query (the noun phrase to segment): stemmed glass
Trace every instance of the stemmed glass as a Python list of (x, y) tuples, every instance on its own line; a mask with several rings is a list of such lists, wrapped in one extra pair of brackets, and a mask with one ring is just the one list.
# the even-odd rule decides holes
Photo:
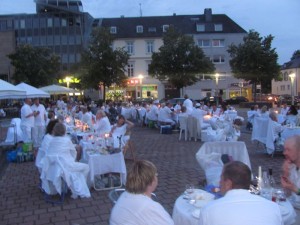
[(192, 184), (187, 184), (186, 187), (186, 193), (190, 195), (194, 192), (194, 185)]

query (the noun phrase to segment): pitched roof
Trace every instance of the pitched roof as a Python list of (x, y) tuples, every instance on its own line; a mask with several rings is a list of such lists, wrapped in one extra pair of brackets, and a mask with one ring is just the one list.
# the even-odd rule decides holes
[[(162, 16), (140, 17), (131, 17), (109, 18), (103, 18), (101, 25), (108, 28), (111, 27), (117, 27), (117, 32), (115, 35), (116, 38), (135, 38), (142, 37), (140, 38), (151, 37), (162, 37), (163, 33), (163, 25), (172, 25), (184, 34), (191, 34), (216, 33), (248, 33), (232, 20), (228, 16), (224, 14), (215, 14), (211, 16), (211, 21), (205, 21), (205, 15), (174, 15), (172, 16)], [(205, 32), (199, 32), (195, 29), (197, 24), (205, 24)], [(214, 31), (214, 24), (222, 24), (223, 28), (222, 31)], [(138, 34), (135, 27), (139, 25), (143, 26), (143, 32)], [(155, 27), (156, 32), (152, 31)]]
[(300, 56), (299, 56), (294, 59), (290, 61), (283, 64), (281, 68), (281, 70), (291, 69), (296, 68), (300, 68)]

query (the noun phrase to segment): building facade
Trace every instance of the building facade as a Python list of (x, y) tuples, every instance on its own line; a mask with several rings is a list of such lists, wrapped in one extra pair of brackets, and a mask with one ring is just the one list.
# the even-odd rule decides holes
[[(242, 89), (236, 85), (242, 81), (233, 78), (229, 64), (230, 57), (227, 51), (229, 45), (241, 43), (247, 32), (226, 15), (222, 14), (212, 14), (212, 9), (205, 9), (204, 14), (194, 15), (181, 15), (144, 17), (94, 18), (88, 13), (83, 11), (82, 3), (78, 0), (36, 0), (36, 14), (0, 15), (0, 37), (8, 32), (12, 34), (13, 49), (22, 44), (28, 44), (39, 47), (46, 47), (50, 49), (61, 58), (61, 71), (68, 72), (76, 64), (80, 63), (82, 50), (87, 46), (92, 28), (102, 26), (108, 28), (115, 39), (112, 48), (124, 47), (130, 55), (127, 68), (128, 82), (128, 88), (119, 91), (126, 97), (135, 98), (162, 98), (179, 97), (180, 93), (166, 81), (162, 82), (149, 76), (148, 71), (148, 66), (151, 62), (152, 53), (158, 51), (163, 44), (162, 37), (169, 27), (173, 26), (184, 34), (193, 36), (196, 44), (203, 49), (204, 53), (214, 63), (218, 77), (213, 74), (209, 74), (213, 79), (205, 79), (204, 74), (199, 74), (199, 82), (192, 86), (184, 88), (181, 94), (186, 93), (196, 100), (204, 96), (215, 95), (219, 90), (223, 90), (223, 97), (227, 98), (233, 95), (241, 95)], [(8, 81), (11, 81), (12, 70), (8, 60), (0, 68), (0, 76), (6, 76)], [(115, 91), (117, 87), (110, 88)]]

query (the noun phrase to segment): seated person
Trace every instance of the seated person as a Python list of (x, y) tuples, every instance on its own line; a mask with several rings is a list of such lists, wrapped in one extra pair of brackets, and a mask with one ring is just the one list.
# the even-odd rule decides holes
[(225, 196), (210, 202), (200, 210), (199, 225), (252, 225), (256, 224), (267, 225), (282, 225), (283, 223), (281, 213), (278, 204), (249, 192), (249, 188), (251, 183), (251, 172), (248, 166), (241, 162), (235, 161), (225, 164), (221, 176), (220, 185), (221, 193)]
[(269, 117), (268, 107), (265, 105), (263, 106), (261, 107), (263, 108), (261, 108), (259, 116), (266, 118)]
[(280, 115), (281, 114), (284, 116), (286, 116), (289, 110), (289, 107), (288, 107), (286, 102), (283, 102), (282, 107), (280, 111)]
[(129, 140), (129, 136), (131, 128), (133, 128), (134, 124), (130, 121), (125, 119), (126, 118), (122, 115), (119, 115), (117, 118), (117, 123), (113, 126), (111, 130), (110, 135), (113, 139), (113, 144), (115, 148), (121, 147), (121, 148), (125, 146), (126, 142)]
[(165, 103), (167, 104), (162, 104), (162, 108), (159, 110), (158, 117), (158, 121), (161, 122), (167, 123), (171, 125), (172, 126), (176, 125), (175, 124), (175, 121), (172, 119), (173, 113), (171, 110), (172, 104), (169, 102)]
[(211, 108), (210, 113), (211, 116), (215, 116), (219, 117), (220, 113), (220, 109), (218, 108), (217, 108), (216, 104), (213, 104)]
[(254, 117), (257, 116), (258, 113), (254, 106), (251, 106), (250, 110), (247, 112), (247, 116), (248, 120), (247, 125), (247, 129), (249, 129), (249, 130), (253, 127)]
[(6, 113), (1, 107), (0, 110), (0, 117), (6, 117)]
[(106, 114), (103, 110), (98, 110), (96, 114), (96, 121), (94, 127), (95, 132), (99, 135), (102, 136), (107, 133), (110, 133), (111, 129), (111, 125), (109, 120)]
[(278, 140), (281, 135), (282, 130), (283, 132), (283, 127), (279, 122), (278, 124), (277, 115), (275, 112), (271, 112), (269, 115), (269, 116), (271, 120), (273, 131), (273, 136), (274, 134), (273, 140), (278, 141)]
[(283, 172), (281, 180), (282, 187), (288, 191), (288, 197), (291, 203), (296, 209), (300, 209), (300, 177), (299, 173), (300, 161), (300, 137), (298, 134), (287, 139), (284, 144), (284, 151), (283, 153), (285, 157), (285, 160), (283, 164)]
[(296, 125), (298, 121), (298, 112), (296, 106), (292, 105), (291, 105), (287, 113), (286, 117), (285, 124), (291, 124)]
[(57, 119), (54, 119), (49, 122), (46, 128), (46, 132), (43, 138), (41, 145), (38, 150), (35, 162), (35, 164), (41, 173), (42, 166), (41, 162), (43, 158), (47, 153), (49, 146), (51, 139), (52, 141), (53, 136), (52, 134), (54, 126), (59, 122)]
[[(89, 166), (84, 163), (76, 162), (77, 157), (78, 159), (78, 154), (74, 145), (69, 137), (65, 135), (66, 133), (66, 128), (64, 124), (59, 122), (54, 125), (53, 131), (53, 137), (49, 144), (47, 152), (47, 156), (57, 156), (60, 162), (59, 164), (62, 165), (62, 169), (64, 172), (65, 180), (72, 192), (72, 197), (76, 199), (78, 195), (81, 197), (90, 197), (90, 193), (87, 184), (87, 178), (89, 170)], [(73, 177), (76, 176), (76, 178)]]
[(151, 199), (151, 193), (155, 191), (158, 183), (157, 170), (154, 164), (150, 162), (145, 160), (141, 160), (134, 163), (132, 167), (128, 170), (126, 185), (126, 190), (119, 198), (112, 210), (110, 218), (110, 225), (131, 224), (156, 225), (170, 225), (174, 224), (170, 216), (160, 204), (156, 202)]

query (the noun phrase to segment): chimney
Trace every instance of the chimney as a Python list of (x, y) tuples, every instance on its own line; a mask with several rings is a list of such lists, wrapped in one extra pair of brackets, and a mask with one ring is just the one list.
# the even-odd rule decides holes
[(212, 9), (211, 8), (207, 8), (205, 9), (204, 10), (205, 22), (211, 22), (212, 20)]

